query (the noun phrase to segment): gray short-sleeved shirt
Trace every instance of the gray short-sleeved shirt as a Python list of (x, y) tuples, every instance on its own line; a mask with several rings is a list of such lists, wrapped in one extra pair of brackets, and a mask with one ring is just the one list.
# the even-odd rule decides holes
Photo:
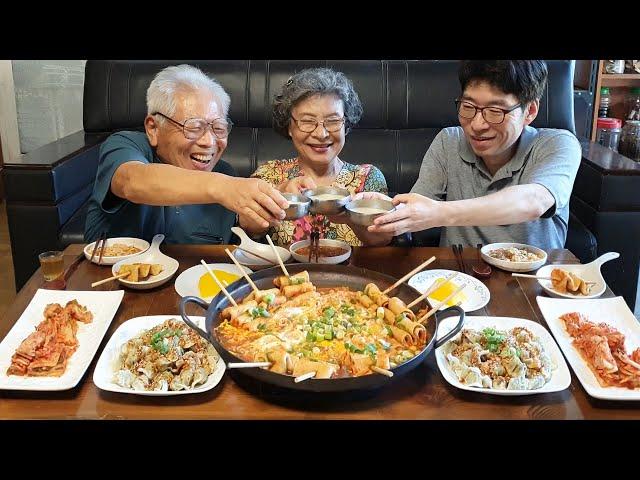
[[(231, 236), (230, 228), (234, 226), (236, 219), (235, 213), (218, 204), (207, 204), (168, 206), (156, 206), (137, 204), (115, 196), (110, 189), (112, 177), (119, 166), (130, 161), (136, 161), (144, 163), (160, 163), (144, 133), (136, 132), (118, 132), (107, 138), (100, 148), (98, 168), (93, 190), (89, 202), (85, 227), (85, 241), (96, 240), (102, 231), (106, 231), (109, 237), (135, 237), (151, 241), (154, 235), (160, 233), (164, 234), (166, 243), (208, 243), (197, 234), (206, 234), (208, 238), (218, 237), (218, 243), (229, 243)], [(235, 177), (233, 167), (220, 159), (212, 171)]]
[(581, 160), (581, 147), (576, 137), (568, 131), (557, 129), (536, 129), (526, 125), (520, 138), (517, 150), (513, 158), (492, 177), (481, 159), (475, 155), (460, 126), (445, 128), (436, 136), (424, 157), (418, 178), (411, 191), (437, 200), (453, 201), (481, 197), (510, 186), (536, 183), (544, 186), (554, 197), (556, 204), (537, 220), (504, 226), (464, 226), (443, 228), (439, 245), (446, 246), (457, 243), (474, 247), (477, 243), (514, 242), (531, 244), (544, 249), (564, 248), (567, 233), (569, 210), (569, 201), (575, 177)]

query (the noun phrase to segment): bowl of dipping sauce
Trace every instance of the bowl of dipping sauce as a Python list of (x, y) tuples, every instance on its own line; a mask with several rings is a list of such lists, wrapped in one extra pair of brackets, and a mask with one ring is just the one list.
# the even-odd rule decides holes
[[(329, 239), (319, 239), (318, 263), (323, 264), (338, 264), (343, 262), (349, 258), (352, 252), (351, 246), (347, 243), (339, 240)], [(304, 263), (309, 263), (309, 257), (310, 239), (294, 242), (289, 249), (292, 255), (296, 261)], [(315, 254), (310, 263), (316, 263)]]
[(301, 193), (312, 201), (308, 211), (313, 214), (334, 215), (340, 214), (344, 209), (345, 204), (350, 201), (350, 192), (345, 188), (325, 186), (321, 186), (314, 189), (305, 190)]
[(372, 225), (375, 218), (395, 210), (393, 202), (381, 199), (358, 199), (350, 202), (346, 204), (345, 208), (350, 219), (354, 223), (363, 226), (368, 226)]
[(309, 213), (309, 208), (311, 204), (311, 200), (307, 196), (300, 194), (286, 193), (282, 193), (283, 197), (289, 202), (289, 207), (285, 211), (285, 220), (295, 220), (301, 218)]

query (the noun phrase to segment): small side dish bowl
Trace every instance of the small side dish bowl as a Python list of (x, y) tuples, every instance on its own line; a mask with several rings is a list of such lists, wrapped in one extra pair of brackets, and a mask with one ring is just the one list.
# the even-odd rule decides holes
[(350, 192), (345, 188), (326, 186), (322, 186), (314, 189), (307, 189), (301, 193), (312, 201), (308, 212), (313, 214), (336, 215), (343, 212), (345, 204), (350, 201)]
[(347, 203), (345, 207), (348, 216), (352, 222), (358, 225), (365, 226), (373, 225), (375, 218), (395, 210), (393, 203), (389, 201), (380, 199), (359, 199)]

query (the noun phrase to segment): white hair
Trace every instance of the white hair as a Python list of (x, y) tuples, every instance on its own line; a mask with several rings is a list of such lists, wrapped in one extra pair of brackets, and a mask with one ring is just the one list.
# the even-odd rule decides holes
[[(224, 118), (227, 117), (230, 104), (230, 97), (220, 84), (208, 76), (198, 68), (188, 64), (166, 67), (156, 75), (149, 86), (146, 96), (147, 104), (147, 114), (150, 115), (155, 112), (160, 112), (170, 117), (174, 116), (176, 109), (175, 95), (177, 91), (186, 89), (196, 91), (202, 89), (208, 90), (220, 100)], [(158, 118), (159, 123), (163, 123), (165, 118)]]

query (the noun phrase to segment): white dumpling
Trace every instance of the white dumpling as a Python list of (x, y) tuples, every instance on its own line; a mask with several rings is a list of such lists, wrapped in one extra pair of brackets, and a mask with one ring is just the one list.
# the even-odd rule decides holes
[(522, 390), (527, 389), (529, 381), (524, 377), (514, 377), (512, 378), (511, 378), (507, 386), (508, 391), (509, 390)]
[(131, 388), (133, 381), (135, 377), (130, 371), (125, 369), (122, 369), (115, 372), (113, 380), (116, 384), (124, 388)]
[(533, 377), (529, 379), (529, 389), (538, 389), (543, 387), (546, 382), (545, 378), (541, 375), (534, 375)]
[(477, 367), (469, 367), (463, 381), (461, 382), (469, 386), (483, 387), (482, 377), (483, 377), (480, 371)]

